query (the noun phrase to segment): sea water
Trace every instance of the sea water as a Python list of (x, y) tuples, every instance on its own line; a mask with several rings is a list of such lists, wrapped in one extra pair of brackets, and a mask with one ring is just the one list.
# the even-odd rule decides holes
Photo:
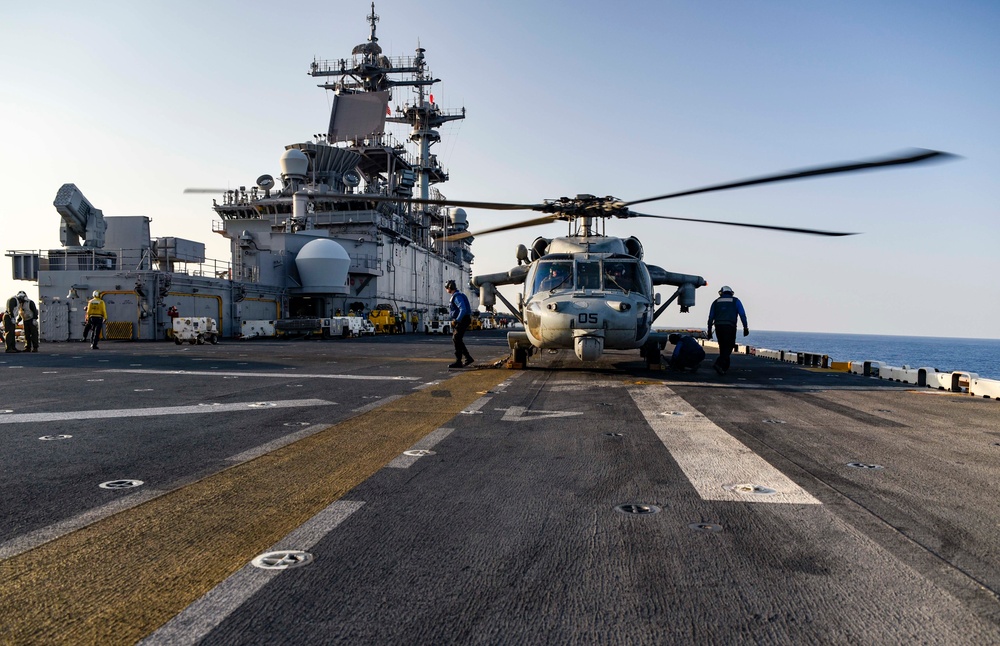
[(943, 372), (962, 371), (976, 373), (982, 378), (1000, 379), (1000, 339), (984, 339), (894, 336), (768, 331), (751, 330), (751, 335), (745, 338), (738, 332), (737, 342), (761, 348), (823, 354), (836, 361), (882, 361), (888, 365), (898, 367), (906, 365), (912, 368), (935, 368)]

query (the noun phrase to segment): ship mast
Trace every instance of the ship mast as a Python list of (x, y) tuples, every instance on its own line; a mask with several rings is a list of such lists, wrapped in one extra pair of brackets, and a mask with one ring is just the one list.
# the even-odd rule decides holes
[(397, 116), (389, 117), (387, 121), (398, 123), (405, 123), (411, 126), (410, 140), (418, 146), (418, 162), (415, 168), (418, 175), (419, 197), (426, 200), (429, 196), (430, 177), (441, 172), (435, 157), (430, 154), (430, 146), (442, 140), (437, 129), (448, 122), (465, 118), (465, 108), (459, 112), (445, 113), (433, 102), (433, 95), (426, 90), (440, 79), (432, 79), (427, 69), (424, 55), (425, 49), (418, 46), (414, 60), (415, 73), (412, 83), (416, 88), (417, 99), (415, 105), (407, 105), (396, 110)]
[(324, 61), (313, 60), (309, 73), (315, 77), (325, 76), (339, 77), (338, 82), (324, 83), (320, 87), (342, 93), (359, 93), (388, 91), (390, 100), (393, 87), (407, 86), (415, 87), (416, 103), (396, 107), (395, 112), (386, 118), (388, 122), (406, 124), (412, 128), (408, 139), (417, 146), (418, 154), (414, 169), (417, 174), (420, 198), (429, 199), (429, 184), (445, 181), (449, 178), (430, 151), (431, 146), (442, 139), (437, 129), (447, 122), (465, 118), (465, 108), (458, 111), (444, 111), (437, 106), (429, 89), (440, 80), (433, 77), (427, 67), (423, 48), (418, 46), (415, 56), (391, 59), (383, 55), (375, 32), (379, 17), (372, 2), (371, 12), (366, 18), (370, 25), (370, 35), (366, 43), (356, 46), (353, 51), (354, 60)]

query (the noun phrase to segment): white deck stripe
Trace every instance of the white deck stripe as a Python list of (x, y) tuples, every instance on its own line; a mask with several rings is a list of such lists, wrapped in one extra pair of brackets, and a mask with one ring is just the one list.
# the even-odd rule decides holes
[[(761, 503), (822, 504), (790, 479), (695, 409), (669, 388), (658, 386), (654, 387), (628, 387), (629, 392), (648, 423), (683, 471), (702, 499)], [(725, 485), (752, 484), (775, 490), (773, 494), (741, 493), (724, 489)]]
[[(276, 577), (282, 574), (284, 570), (263, 570), (247, 564), (185, 609), (140, 643), (144, 646), (186, 644), (198, 643), (250, 598)], [(346, 501), (336, 501), (264, 552), (283, 550), (308, 550), (362, 506), (364, 502)]]
[(81, 514), (65, 520), (16, 537), (0, 544), (0, 560), (8, 559), (77, 530), (88, 526), (114, 514), (126, 510), (163, 495), (166, 491), (151, 489), (138, 491), (106, 504), (86, 511)]
[(397, 400), (401, 399), (405, 396), (401, 394), (388, 396), (363, 406), (354, 409), (350, 412), (359, 413), (365, 413), (376, 409)]
[[(186, 479), (169, 489), (147, 489), (129, 494), (109, 503), (83, 512), (75, 516), (13, 538), (0, 544), (0, 560), (11, 558), (29, 550), (83, 528), (115, 514), (181, 488), (188, 483)], [(241, 464), (276, 450), (294, 442), (328, 428), (330, 424), (316, 424), (227, 458), (226, 462)]]
[(206, 371), (169, 370), (124, 369), (111, 369), (98, 371), (112, 373), (128, 373), (158, 375), (226, 376), (247, 377), (297, 379), (331, 379), (385, 381), (417, 381), (419, 377), (397, 376), (356, 375), (350, 374), (307, 374), (291, 372), (262, 372), (220, 371), (216, 370)]
[[(407, 451), (418, 450), (429, 450), (446, 437), (455, 429), (451, 428), (438, 428), (411, 446)], [(421, 457), (401, 454), (385, 465), (388, 468), (408, 468), (417, 461)]]
[(492, 396), (484, 396), (474, 402), (461, 411), (461, 413), (466, 414), (471, 414), (480, 412), (480, 409), (492, 399)]
[(299, 440), (331, 427), (330, 424), (315, 424), (307, 427), (299, 431), (285, 435), (269, 442), (239, 453), (226, 459), (227, 462), (241, 463), (246, 462), (284, 447)]
[(28, 413), (4, 415), (0, 416), (0, 424), (78, 420), (189, 414), (200, 414), (230, 412), (242, 412), (258, 411), (262, 409), (336, 405), (335, 402), (317, 399), (304, 399), (267, 402), (252, 402), (166, 407), (160, 407), (129, 409), (114, 409), (44, 413)]

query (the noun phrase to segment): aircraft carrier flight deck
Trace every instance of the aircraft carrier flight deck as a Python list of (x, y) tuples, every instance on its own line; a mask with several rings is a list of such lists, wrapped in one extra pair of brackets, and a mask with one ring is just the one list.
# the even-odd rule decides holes
[(502, 332), (484, 331), (466, 337), (477, 362), (471, 369), (449, 370), (451, 343), (447, 336), (399, 335), (328, 341), (267, 340), (184, 346), (162, 343), (46, 343), (38, 354), (8, 354), (0, 361), (3, 505), (0, 550), (0, 643), (9, 644), (332, 644), (999, 643), (1000, 635), (999, 497), (1000, 402), (738, 354), (725, 377), (706, 366), (695, 374), (648, 369), (634, 352), (609, 351), (587, 368), (568, 351), (537, 353), (525, 371), (494, 367), (509, 351)]

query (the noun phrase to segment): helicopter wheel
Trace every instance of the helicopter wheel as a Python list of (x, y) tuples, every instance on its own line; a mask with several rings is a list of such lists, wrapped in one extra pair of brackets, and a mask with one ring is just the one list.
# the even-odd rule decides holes
[(646, 363), (648, 369), (660, 369), (662, 359), (659, 344), (655, 342), (647, 342), (640, 351), (641, 356), (645, 359)]
[(528, 350), (523, 348), (514, 348), (513, 355), (512, 367), (527, 368)]

